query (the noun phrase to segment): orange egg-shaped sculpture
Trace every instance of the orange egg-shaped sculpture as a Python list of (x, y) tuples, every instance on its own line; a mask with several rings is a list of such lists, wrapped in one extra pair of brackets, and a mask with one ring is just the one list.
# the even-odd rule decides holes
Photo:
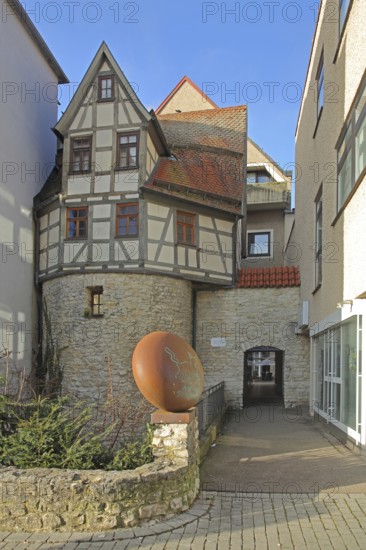
[(201, 396), (204, 385), (204, 375), (202, 365), (195, 351), (183, 338), (171, 333), (160, 331), (149, 334), (142, 338), (135, 348), (132, 359), (132, 366), (134, 378), (140, 391), (149, 402), (160, 409), (171, 412), (180, 412), (185, 411), (197, 404)]

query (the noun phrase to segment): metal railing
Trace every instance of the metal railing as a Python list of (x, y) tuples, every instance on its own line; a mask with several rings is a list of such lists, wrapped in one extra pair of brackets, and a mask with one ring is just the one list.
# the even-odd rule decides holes
[(198, 413), (198, 422), (199, 436), (203, 435), (209, 426), (213, 423), (215, 419), (221, 417), (225, 411), (224, 388), (224, 381), (211, 387), (204, 391), (200, 400), (197, 405)]

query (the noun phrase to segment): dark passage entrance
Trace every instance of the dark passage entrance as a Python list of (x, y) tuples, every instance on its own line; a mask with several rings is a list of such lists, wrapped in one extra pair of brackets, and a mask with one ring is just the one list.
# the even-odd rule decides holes
[(248, 350), (244, 354), (244, 378), (243, 407), (250, 402), (262, 403), (275, 402), (282, 402), (283, 396), (283, 362), (284, 352), (275, 347), (267, 346), (259, 346)]

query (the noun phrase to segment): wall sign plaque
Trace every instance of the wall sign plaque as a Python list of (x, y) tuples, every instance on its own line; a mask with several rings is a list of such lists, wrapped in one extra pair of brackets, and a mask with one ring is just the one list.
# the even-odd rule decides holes
[(185, 340), (174, 334), (161, 331), (148, 334), (142, 338), (135, 348), (132, 359), (133, 376), (140, 391), (149, 402), (160, 409), (171, 412), (180, 412), (185, 411), (197, 404), (201, 396), (204, 385), (204, 374), (202, 365), (195, 351)]

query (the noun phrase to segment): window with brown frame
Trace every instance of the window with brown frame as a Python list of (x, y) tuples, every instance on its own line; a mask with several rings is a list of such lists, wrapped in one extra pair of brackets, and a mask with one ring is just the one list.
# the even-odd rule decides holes
[(133, 169), (138, 167), (139, 139), (139, 133), (124, 133), (117, 135), (117, 168), (122, 169)]
[(90, 171), (91, 167), (91, 151), (92, 137), (86, 137), (84, 138), (73, 138), (71, 144), (71, 169), (73, 173), (82, 172), (86, 172)]
[(110, 101), (114, 100), (114, 75), (107, 75), (105, 76), (99, 76), (98, 83), (98, 101)]
[(67, 207), (67, 224), (66, 237), (72, 239), (83, 239), (87, 238), (88, 214), (88, 207)]
[(195, 245), (195, 214), (193, 214), (181, 211), (177, 211), (177, 243), (182, 244)]
[(103, 287), (95, 287), (91, 289), (91, 315), (94, 317), (103, 315)]
[(116, 224), (116, 235), (124, 237), (135, 237), (138, 235), (139, 223), (138, 219), (139, 215), (139, 207), (138, 203), (126, 203), (117, 205)]

